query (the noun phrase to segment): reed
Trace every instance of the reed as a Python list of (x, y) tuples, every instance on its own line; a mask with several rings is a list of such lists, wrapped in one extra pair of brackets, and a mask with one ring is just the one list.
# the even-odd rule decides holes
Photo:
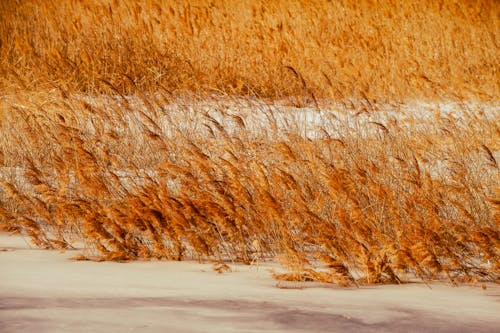
[(410, 1), (355, 1), (349, 0), (327, 1), (206, 1), (168, 1), (126, 2), (106, 0), (60, 1), (5, 1), (0, 4), (1, 68), (1, 86), (5, 87), (17, 83), (29, 89), (57, 87), (89, 93), (113, 93), (106, 81), (122, 92), (131, 92), (136, 85), (142, 90), (155, 91), (161, 88), (173, 92), (220, 92), (280, 99), (294, 95), (300, 105), (310, 103), (316, 98), (332, 98), (336, 99), (365, 98), (371, 101), (385, 101), (465, 97), (486, 100), (498, 98), (498, 26), (499, 6), (488, 0), (451, 2), (442, 0)]
[[(164, 1), (130, 2), (103, 0), (27, 1), (0, 1), (0, 229), (28, 234), (37, 246), (63, 250), (83, 241), (84, 253), (77, 260), (193, 259), (214, 262), (217, 271), (226, 271), (226, 262), (280, 261), (286, 271), (276, 274), (277, 280), (314, 281), (351, 285), (406, 282), (413, 275), (424, 281), (446, 278), (453, 283), (484, 280), (499, 282), (500, 256), (499, 98), (497, 33), (499, 8), (493, 1), (350, 1)], [(432, 111), (423, 102), (434, 103)]]
[[(183, 98), (163, 104), (171, 96), (134, 96), (110, 98), (106, 96), (89, 100), (77, 95), (64, 98), (53, 92), (43, 97), (16, 97), (18, 108), (12, 113), (10, 102), (2, 107), (2, 140), (24, 145), (3, 145), (3, 168), (18, 168), (20, 174), (16, 177), (3, 174), (1, 189), (2, 224), (5, 229), (27, 233), (38, 245), (50, 248), (69, 248), (78, 240), (85, 243), (85, 257), (92, 260), (129, 260), (155, 258), (174, 260), (194, 259), (219, 263), (230, 261), (250, 264), (256, 260), (279, 260), (289, 272), (275, 275), (280, 280), (315, 280), (343, 285), (405, 282), (413, 274), (425, 281), (447, 277), (452, 283), (481, 280), (498, 281), (499, 257), (498, 192), (500, 181), (496, 159), (500, 134), (498, 114), (487, 110), (460, 110), (460, 118), (449, 115), (426, 120), (406, 119), (387, 121), (373, 113), (371, 122), (353, 112), (349, 121), (324, 122), (315, 137), (305, 134), (300, 119), (277, 122), (280, 105), (260, 102), (248, 107), (248, 100), (201, 97)], [(249, 118), (252, 112), (259, 115), (261, 123)], [(297, 112), (320, 112), (315, 110), (293, 109)]]

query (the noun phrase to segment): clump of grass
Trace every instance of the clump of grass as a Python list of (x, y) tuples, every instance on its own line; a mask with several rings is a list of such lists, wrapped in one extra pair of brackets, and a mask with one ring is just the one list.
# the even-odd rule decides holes
[[(250, 263), (256, 260), (278, 259), (290, 272), (275, 277), (282, 280), (313, 280), (343, 285), (389, 283), (401, 283), (414, 274), (425, 281), (446, 277), (453, 283), (478, 280), (498, 281), (500, 248), (498, 191), (500, 183), (496, 161), (500, 136), (498, 113), (462, 108), (459, 117), (438, 115), (432, 120), (384, 120), (371, 113), (372, 121), (363, 121), (364, 113), (350, 115), (350, 120), (325, 121), (312, 135), (303, 129), (304, 124), (289, 118), (280, 120), (279, 105), (259, 102), (249, 106), (235, 99), (184, 98), (175, 100), (167, 92), (149, 96), (138, 91), (135, 96), (88, 98), (77, 95), (53, 94), (24, 97), (20, 95), (2, 105), (2, 166), (20, 170), (17, 177), (2, 174), (0, 222), (8, 229), (16, 229), (31, 236), (35, 243), (48, 248), (67, 248), (77, 240), (85, 242), (86, 257), (95, 260), (127, 260), (156, 258), (174, 260), (191, 259)], [(252, 120), (252, 111), (259, 116), (262, 124)]]

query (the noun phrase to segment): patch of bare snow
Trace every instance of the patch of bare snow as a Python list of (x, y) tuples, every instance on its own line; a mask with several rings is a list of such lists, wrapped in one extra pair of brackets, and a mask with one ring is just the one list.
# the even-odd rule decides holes
[(470, 332), (494, 332), (500, 322), (500, 286), (490, 283), (485, 291), (477, 286), (452, 287), (445, 284), (433, 284), (429, 287), (419, 283), (344, 289), (319, 285), (299, 285), (304, 289), (278, 289), (270, 272), (277, 267), (272, 263), (262, 263), (253, 266), (231, 265), (232, 272), (221, 274), (214, 272), (211, 265), (192, 262), (169, 262), (161, 261), (120, 263), (108, 262), (78, 262), (67, 259), (76, 255), (77, 251), (61, 253), (30, 248), (21, 236), (0, 235), (0, 264), (0, 332), (225, 332)]

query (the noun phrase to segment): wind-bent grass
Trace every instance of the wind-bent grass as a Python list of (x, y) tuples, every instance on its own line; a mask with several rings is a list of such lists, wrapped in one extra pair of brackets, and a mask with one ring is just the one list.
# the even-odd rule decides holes
[[(452, 282), (483, 280), (499, 281), (500, 225), (498, 31), (500, 6), (491, 1), (402, 0), (398, 1), (341, 0), (337, 1), (160, 1), (134, 2), (99, 0), (29, 1), (0, 1), (0, 228), (27, 233), (37, 245), (49, 248), (66, 248), (83, 241), (88, 260), (126, 260), (154, 258), (215, 260), (247, 262), (278, 259), (290, 272), (275, 277), (284, 280), (315, 280), (343, 285), (406, 281), (408, 273), (424, 280), (446, 277)], [(448, 112), (439, 103), (457, 101)], [(422, 110), (424, 100), (434, 104), (434, 109)], [(410, 101), (418, 101), (414, 110), (407, 110)]]
[(270, 2), (261, 0), (199, 1), (136, 1), (86, 0), (40, 1), (24, 0), (0, 2), (0, 86), (8, 87), (15, 83), (30, 89), (61, 87), (70, 91), (77, 90), (89, 93), (111, 92), (107, 81), (122, 92), (132, 92), (137, 85), (141, 90), (156, 91), (163, 88), (175, 93), (190, 91), (217, 92), (275, 98), (299, 96), (293, 103), (306, 104), (317, 98), (348, 99), (352, 98), (384, 101), (465, 97), (491, 100), (499, 97), (498, 64), (498, 39), (500, 6), (491, 0), (464, 1), (422, 0), (372, 1), (368, 0), (304, 1), (279, 0)]
[[(279, 120), (279, 106), (257, 102), (249, 106), (235, 100), (186, 98), (174, 100), (167, 95), (83, 99), (77, 96), (50, 95), (43, 97), (16, 97), (17, 105), (9, 102), (2, 105), (2, 117), (9, 125), (2, 128), (3, 165), (18, 169), (16, 177), (3, 174), (1, 220), (5, 229), (24, 231), (38, 244), (50, 248), (69, 248), (76, 240), (85, 241), (88, 259), (119, 260), (162, 258), (173, 260), (190, 259), (251, 262), (257, 259), (276, 258), (291, 271), (278, 279), (313, 280), (342, 284), (402, 282), (409, 273), (427, 280), (446, 276), (453, 282), (487, 279), (498, 282), (500, 238), (498, 155), (500, 136), (498, 112), (480, 109), (467, 111), (465, 107), (447, 116), (438, 111), (432, 119), (383, 118), (383, 111), (351, 115), (349, 121), (341, 119), (342, 113), (325, 113), (338, 118), (307, 134), (292, 118)], [(252, 111), (261, 114), (261, 127), (249, 121)], [(294, 109), (298, 112), (317, 114), (318, 110)]]

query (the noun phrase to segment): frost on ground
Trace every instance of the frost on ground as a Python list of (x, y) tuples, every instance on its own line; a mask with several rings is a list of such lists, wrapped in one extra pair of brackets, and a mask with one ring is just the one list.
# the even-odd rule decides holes
[(5, 333), (20, 332), (259, 332), (495, 332), (500, 324), (500, 287), (496, 284), (485, 284), (486, 289), (470, 285), (452, 287), (446, 284), (434, 284), (427, 286), (421, 283), (342, 289), (315, 284), (283, 284), (278, 288), (270, 273), (276, 266), (271, 263), (260, 263), (251, 266), (231, 265), (231, 272), (217, 274), (211, 265), (191, 262), (131, 262), (124, 264), (113, 262), (82, 262), (68, 260), (78, 254), (78, 250), (61, 253), (33, 248), (23, 237), (0, 234), (0, 331)]

